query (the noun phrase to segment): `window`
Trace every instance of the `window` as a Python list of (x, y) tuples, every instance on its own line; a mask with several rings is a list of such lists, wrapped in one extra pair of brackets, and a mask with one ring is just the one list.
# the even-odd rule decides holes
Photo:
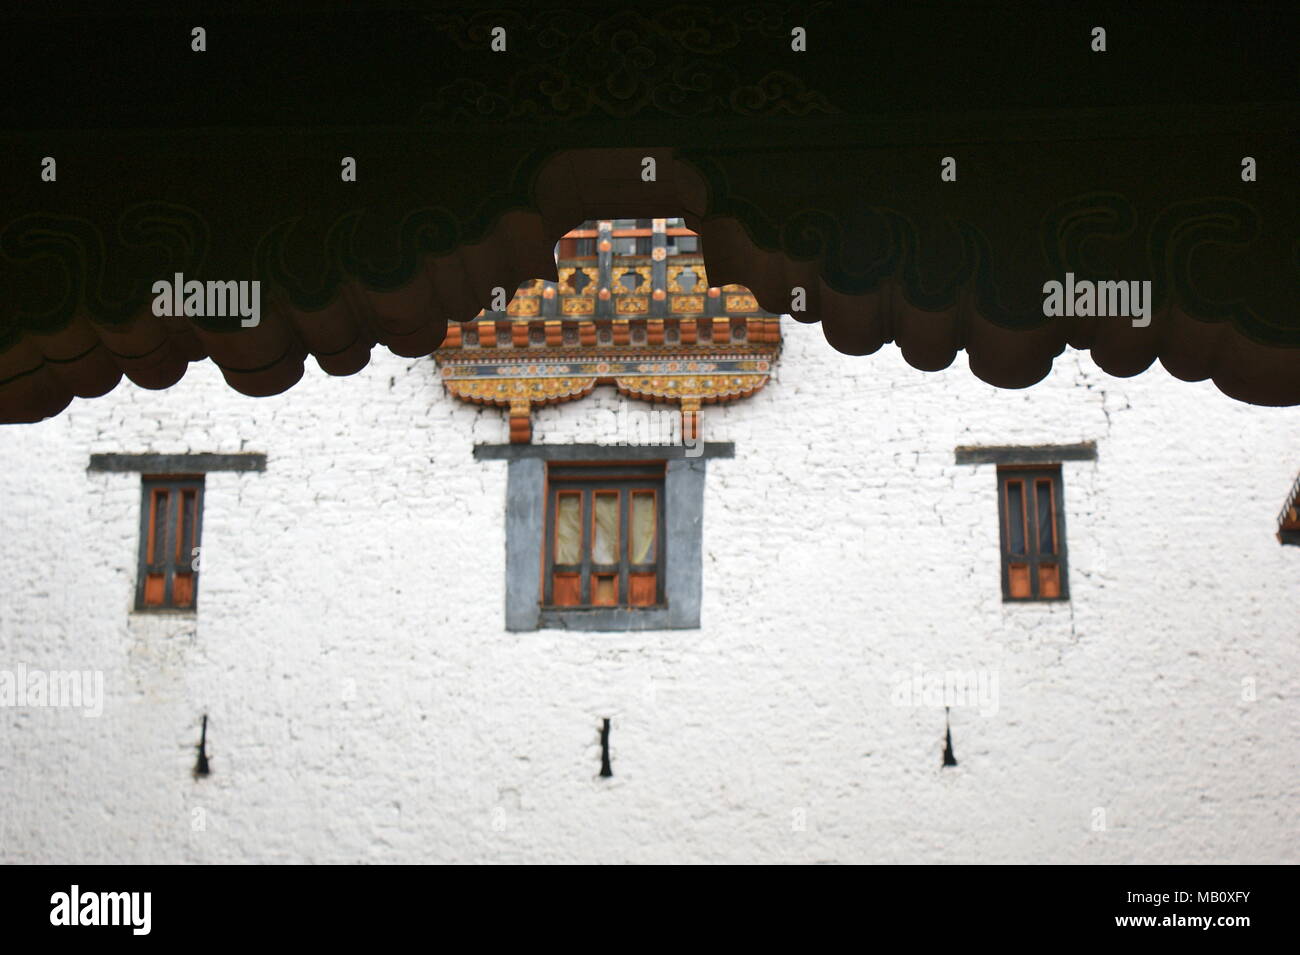
[(1278, 527), (1277, 538), (1280, 543), (1290, 545), (1300, 545), (1300, 477), (1297, 477), (1291, 488), (1286, 501), (1278, 518)]
[(1003, 598), (1008, 601), (1068, 599), (1061, 472), (1059, 465), (1051, 467), (1004, 466), (998, 468), (999, 507), (1001, 535)]
[(669, 256), (684, 253), (699, 254), (699, 237), (686, 228), (684, 218), (669, 218), (667, 224), (666, 251)]
[(533, 445), (517, 443), (475, 446), (474, 455), (479, 461), (507, 460), (505, 629), (516, 632), (547, 629), (598, 632), (700, 628), (703, 579), (704, 490), (708, 459), (734, 457), (734, 444), (709, 441), (689, 456), (684, 446)]
[(562, 238), (556, 248), (556, 257), (560, 260), (568, 260), (578, 258), (596, 258), (597, 254), (596, 239), (593, 232), (589, 230), (581, 236)]
[(543, 606), (553, 608), (646, 608), (664, 605), (662, 564), (663, 556), (664, 462), (637, 462), (608, 464), (550, 463), (547, 468), (547, 504), (543, 554), (545, 564)]
[(167, 610), (192, 609), (196, 603), (201, 532), (203, 475), (181, 475), (177, 476), (144, 476), (142, 480), (142, 508), (136, 610)]

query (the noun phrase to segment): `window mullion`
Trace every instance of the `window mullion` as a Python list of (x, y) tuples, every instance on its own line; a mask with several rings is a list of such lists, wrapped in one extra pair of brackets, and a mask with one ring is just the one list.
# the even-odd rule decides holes
[(1038, 508), (1038, 472), (1028, 472), (1025, 476), (1023, 498), (1025, 506), (1025, 547), (1030, 576), (1030, 597), (1035, 600), (1041, 597), (1038, 565), (1040, 556), (1039, 543)]
[(580, 518), (581, 530), (581, 538), (580, 601), (583, 606), (591, 606), (592, 601), (591, 586), (591, 546), (591, 523), (594, 518), (593, 495), (591, 488), (584, 488), (581, 492)]
[(633, 491), (627, 486), (619, 496), (619, 528), (618, 569), (620, 605), (630, 605), (631, 601), (629, 572), (630, 562), (631, 540), (629, 515)]
[(558, 488), (551, 486), (547, 489), (546, 511), (544, 516), (543, 539), (544, 562), (543, 599), (546, 605), (552, 604), (554, 600), (553, 588), (554, 568), (555, 562), (554, 557), (556, 524), (558, 517)]
[(181, 512), (184, 506), (183, 495), (178, 484), (168, 484), (168, 505), (165, 511), (163, 553), (160, 562), (164, 575), (164, 590), (163, 607), (174, 607), (174, 597), (173, 588), (176, 566), (175, 552), (177, 545), (177, 536), (179, 529)]
[(656, 588), (656, 603), (662, 605), (666, 603), (664, 596), (665, 588), (665, 573), (667, 550), (664, 515), (666, 481), (665, 485), (657, 489), (655, 494), (656, 512), (656, 532), (654, 568)]

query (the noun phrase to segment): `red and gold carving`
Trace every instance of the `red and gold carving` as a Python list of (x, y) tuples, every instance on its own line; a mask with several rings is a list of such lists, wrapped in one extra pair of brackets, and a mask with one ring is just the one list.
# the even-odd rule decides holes
[(693, 442), (699, 440), (700, 434), (700, 423), (699, 419), (700, 403), (699, 399), (687, 399), (680, 402), (681, 424), (681, 434), (684, 442)]
[(768, 374), (707, 374), (699, 375), (622, 376), (615, 378), (616, 386), (620, 392), (626, 395), (647, 400), (671, 401), (694, 400), (698, 402), (714, 403), (747, 397), (762, 388), (768, 380)]
[[(707, 276), (703, 264), (670, 265), (667, 269), (667, 285), (668, 291), (678, 293), (686, 293), (707, 286)], [(692, 272), (695, 276), (695, 281), (689, 290), (681, 286), (679, 281), (680, 275), (685, 272)]]
[[(591, 296), (595, 295), (596, 276), (592, 275), (589, 270), (575, 267), (566, 267), (558, 270), (559, 281), (558, 286), (562, 296), (569, 296), (576, 295)], [(588, 280), (581, 292), (577, 292), (571, 281), (572, 277), (579, 271), (583, 272)]]
[(522, 444), (530, 443), (532, 434), (530, 412), (530, 403), (526, 398), (510, 402), (509, 421), (509, 443)]

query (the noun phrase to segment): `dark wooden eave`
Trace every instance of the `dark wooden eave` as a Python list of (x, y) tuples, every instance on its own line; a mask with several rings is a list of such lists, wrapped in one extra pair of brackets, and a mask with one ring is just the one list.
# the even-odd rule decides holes
[[(1296, 189), (1300, 110), (1293, 42), (1300, 29), (1295, 3), (869, 3), (649, 5), (570, 2), (563, 13), (531, 3), (385, 3), (362, 12), (341, 3), (309, 3), (291, 17), (242, 2), (217, 15), (147, 0), (108, 13), (76, 1), (0, 25), (0, 317), (0, 421), (35, 421), (114, 388), (124, 375), (150, 389), (171, 386), (192, 362), (212, 357), (232, 387), (252, 396), (283, 392), (299, 379), (309, 354), (331, 375), (358, 372), (377, 343), (404, 357), (430, 355), (451, 322), (474, 318), (496, 287), (555, 277), (554, 241), (584, 219), (681, 215), (701, 236), (711, 282), (748, 286), (766, 311), (789, 312), (792, 287), (807, 290), (807, 312), (840, 351), (866, 355), (892, 342), (916, 368), (943, 369), (965, 351), (972, 373), (1000, 387), (1023, 388), (1042, 379), (1066, 346), (1086, 349), (1109, 374), (1133, 376), (1157, 361), (1182, 380), (1208, 380), (1243, 402), (1300, 404), (1300, 203)], [(232, 319), (154, 317), (149, 309), (151, 282), (177, 272), (196, 279), (260, 279), (267, 298), (260, 327), (244, 330)], [(1157, 308), (1147, 329), (1120, 319), (1044, 319), (1041, 286), (1069, 271), (1081, 278), (1151, 280)], [(199, 22), (208, 30), (208, 52), (190, 52), (188, 31)], [(488, 29), (507, 28), (508, 54), (488, 52)], [(808, 29), (808, 53), (790, 52), (791, 25)], [(957, 158), (958, 182), (939, 182), (941, 157)], [(1089, 51), (1092, 26), (1107, 27), (1107, 53)], [(43, 156), (58, 158), (57, 183), (39, 181)], [(340, 182), (341, 157), (356, 157), (358, 182)], [(1256, 159), (1258, 181), (1241, 182), (1241, 157)], [(640, 180), (644, 156), (658, 160), (657, 181)]]

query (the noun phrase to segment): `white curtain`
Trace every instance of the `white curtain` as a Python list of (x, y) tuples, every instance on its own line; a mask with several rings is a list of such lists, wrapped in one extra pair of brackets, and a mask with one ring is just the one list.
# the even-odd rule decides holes
[(582, 523), (581, 516), (581, 497), (576, 494), (561, 494), (559, 498), (556, 524), (555, 563), (566, 565), (579, 564), (581, 560)]
[(619, 537), (619, 492), (597, 492), (594, 496), (594, 536), (592, 554), (593, 563), (603, 565), (618, 563)]
[(654, 560), (657, 527), (657, 517), (655, 503), (655, 496), (653, 492), (634, 492), (631, 500), (630, 531), (631, 544), (630, 553), (630, 561), (634, 564), (643, 564)]

